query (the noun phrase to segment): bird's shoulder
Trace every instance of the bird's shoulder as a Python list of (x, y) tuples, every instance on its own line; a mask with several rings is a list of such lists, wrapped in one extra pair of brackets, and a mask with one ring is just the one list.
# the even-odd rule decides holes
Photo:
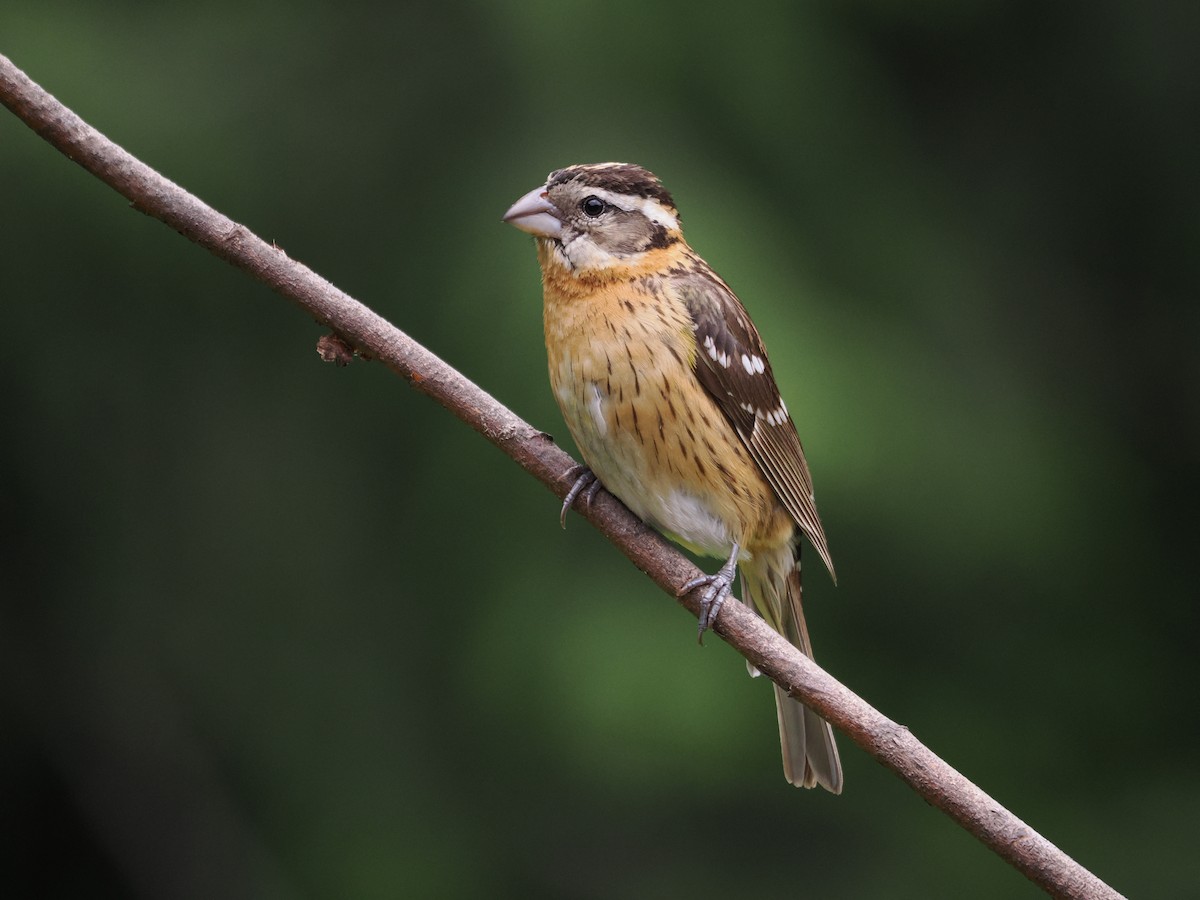
[(732, 401), (732, 407), (726, 413), (740, 429), (752, 430), (757, 419), (776, 424), (789, 423), (762, 339), (744, 306), (729, 286), (703, 259), (693, 253), (666, 271), (662, 290), (688, 312), (698, 350), (696, 364), (696, 374), (723, 407)]

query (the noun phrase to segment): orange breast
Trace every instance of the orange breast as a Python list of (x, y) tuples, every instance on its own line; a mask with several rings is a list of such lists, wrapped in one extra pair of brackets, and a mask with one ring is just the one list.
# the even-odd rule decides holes
[(696, 346), (690, 317), (681, 304), (670, 302), (648, 266), (640, 271), (583, 283), (569, 273), (544, 272), (545, 330), (551, 383), (567, 426), (588, 465), (611, 492), (643, 519), (696, 552), (717, 557), (727, 556), (735, 539), (750, 554), (758, 547), (778, 547), (791, 539), (794, 525), (723, 414), (692, 373)]

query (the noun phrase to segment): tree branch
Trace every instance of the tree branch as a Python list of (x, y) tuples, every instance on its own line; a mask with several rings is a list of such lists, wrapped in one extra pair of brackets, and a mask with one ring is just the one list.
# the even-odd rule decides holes
[[(86, 124), (0, 54), (0, 101), (50, 144), (131, 201), (136, 209), (165, 223), (184, 236), (261, 281), (331, 328), (345, 343), (382, 362), (492, 442), (561, 498), (570, 489), (573, 460), (549, 439), (414, 340), (307, 268), (154, 171)], [(1071, 898), (1117, 898), (1121, 896), (945, 763), (902, 726), (892, 722), (802, 654), (744, 605), (731, 600), (724, 605), (714, 630), (763, 673), (820, 714), (937, 807), (1052, 896)], [(613, 496), (602, 491), (582, 514), (672, 598), (680, 586), (700, 573), (687, 559), (639, 521)], [(322, 344), (322, 358), (346, 360), (336, 341)], [(694, 616), (698, 612), (696, 597), (688, 595), (679, 600)]]

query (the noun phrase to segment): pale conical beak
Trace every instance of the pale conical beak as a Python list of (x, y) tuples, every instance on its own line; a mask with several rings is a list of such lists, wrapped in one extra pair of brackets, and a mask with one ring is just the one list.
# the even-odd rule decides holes
[(504, 221), (523, 231), (539, 237), (556, 238), (561, 236), (563, 228), (558, 209), (547, 198), (546, 186), (540, 186), (522, 197), (511, 206), (503, 217)]

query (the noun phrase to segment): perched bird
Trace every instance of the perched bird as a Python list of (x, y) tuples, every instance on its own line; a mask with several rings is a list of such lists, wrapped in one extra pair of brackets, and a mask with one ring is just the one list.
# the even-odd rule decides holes
[[(810, 657), (812, 653), (801, 604), (800, 538), (807, 538), (834, 576), (825, 535), (815, 507), (811, 478), (795, 426), (780, 396), (760, 336), (734, 292), (684, 240), (675, 203), (658, 178), (642, 167), (621, 162), (571, 166), (551, 173), (546, 182), (516, 201), (503, 220), (535, 236), (544, 289), (544, 324), (551, 383), (564, 419), (588, 466), (565, 499), (563, 515), (582, 490), (588, 500), (601, 483), (641, 519), (694, 552), (727, 560), (718, 573), (684, 585), (679, 594), (704, 586), (700, 634), (713, 623), (740, 567), (744, 597), (771, 626)], [(841, 792), (843, 775), (831, 728), (823, 719), (775, 687), (785, 775), (792, 784)]]

